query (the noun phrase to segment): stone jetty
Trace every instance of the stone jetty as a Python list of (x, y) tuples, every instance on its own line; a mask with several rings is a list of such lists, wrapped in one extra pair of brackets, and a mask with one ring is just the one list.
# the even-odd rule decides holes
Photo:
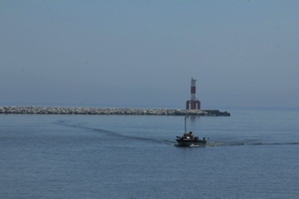
[(218, 110), (197, 110), (175, 109), (152, 109), (118, 108), (88, 108), (78, 107), (74, 108), (58, 107), (25, 107), (9, 106), (7, 107), (0, 107), (0, 114), (69, 114), (92, 115), (158, 115), (181, 116), (185, 115), (204, 116), (230, 116), (230, 113), (226, 112), (222, 112)]

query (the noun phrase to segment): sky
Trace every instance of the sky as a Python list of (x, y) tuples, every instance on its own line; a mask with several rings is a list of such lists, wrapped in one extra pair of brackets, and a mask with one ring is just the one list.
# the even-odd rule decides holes
[(245, 1), (227, 0), (185, 0), (80, 0), (33, 0), (29, 1), (15, 0), (0, 0), (0, 106), (73, 106), (112, 107), (185, 108), (186, 100), (190, 99), (190, 83), (192, 77), (196, 79), (196, 97), (201, 101), (202, 109), (220, 109), (232, 107), (299, 108), (299, 1), (291, 0), (249, 0)]

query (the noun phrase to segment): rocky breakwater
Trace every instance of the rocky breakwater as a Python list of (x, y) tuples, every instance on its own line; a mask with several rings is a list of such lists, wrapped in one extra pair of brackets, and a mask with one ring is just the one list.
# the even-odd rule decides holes
[(175, 115), (181, 116), (183, 115), (206, 116), (230, 116), (230, 113), (226, 112), (222, 112), (218, 110), (197, 110), (175, 109), (145, 109), (123, 108), (86, 108), (78, 107), (74, 108), (56, 107), (22, 107), (10, 106), (8, 107), (0, 107), (0, 114), (79, 114), (84, 115), (82, 114), (91, 115)]

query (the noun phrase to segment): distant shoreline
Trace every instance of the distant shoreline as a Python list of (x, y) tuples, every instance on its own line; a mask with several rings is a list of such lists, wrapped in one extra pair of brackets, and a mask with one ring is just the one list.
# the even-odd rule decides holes
[(175, 109), (151, 109), (129, 108), (90, 108), (76, 107), (72, 108), (60, 107), (32, 107), (34, 106), (27, 107), (8, 106), (4, 107), (0, 107), (0, 114), (58, 114), (91, 115), (158, 115), (181, 116), (185, 115), (204, 116), (231, 116), (227, 111), (222, 112), (218, 110), (197, 110)]

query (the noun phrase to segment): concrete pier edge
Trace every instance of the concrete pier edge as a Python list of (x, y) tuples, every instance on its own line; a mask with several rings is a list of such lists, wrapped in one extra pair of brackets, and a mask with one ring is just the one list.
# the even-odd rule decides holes
[(181, 116), (185, 115), (204, 116), (229, 116), (231, 114), (226, 111), (223, 112), (218, 110), (197, 110), (175, 109), (170, 109), (166, 108), (162, 109), (152, 109), (130, 108), (96, 108), (74, 107), (36, 107), (32, 106), (26, 107), (8, 106), (0, 107), (0, 114), (67, 114), (90, 115), (158, 115)]

